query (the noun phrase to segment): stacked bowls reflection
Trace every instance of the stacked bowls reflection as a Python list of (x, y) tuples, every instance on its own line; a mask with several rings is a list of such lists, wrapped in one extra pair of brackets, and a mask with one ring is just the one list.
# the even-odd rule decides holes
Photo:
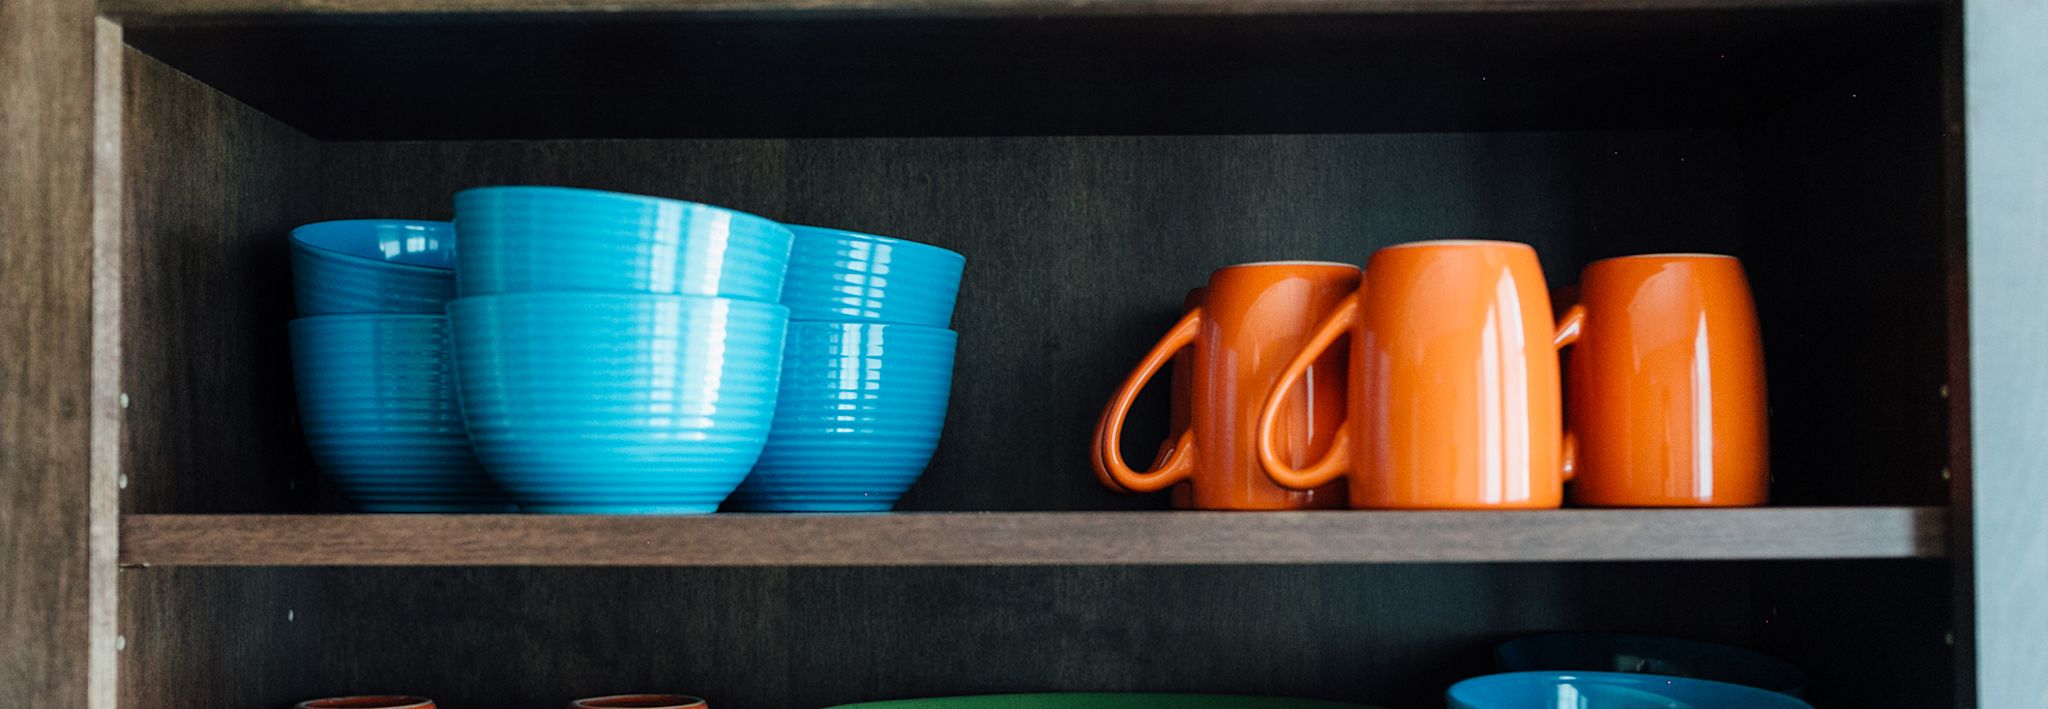
[(948, 328), (966, 260), (961, 254), (931, 245), (894, 238), (820, 227), (790, 226), (796, 237), (790, 256), (787, 278), (780, 301), (790, 308), (792, 320), (883, 322)]
[(527, 511), (550, 513), (678, 514), (712, 512), (744, 479), (767, 441), (776, 399), (787, 310), (777, 303), (791, 239), (788, 230), (766, 219), (702, 204), (589, 190), (539, 187), (494, 187), (465, 191), (456, 198), (457, 223), (463, 243), (458, 269), (461, 297), (450, 305), (463, 407), (473, 444), (486, 469)]
[(957, 334), (950, 329), (912, 325), (847, 322), (792, 322), (783, 358), (782, 383), (768, 444), (753, 472), (732, 498), (736, 507), (749, 510), (842, 512), (887, 511), (921, 475), (937, 445), (948, 401)]
[(858, 512), (890, 510), (919, 477), (935, 451), (947, 409), (957, 336), (948, 328), (965, 260), (960, 254), (927, 244), (840, 230), (798, 226), (783, 297), (792, 321), (783, 355), (783, 376), (771, 434), (757, 466), (732, 498), (733, 509), (794, 512)]
[(469, 189), (455, 195), (457, 221), (463, 242), (459, 271), (461, 296), (524, 292), (622, 292), (726, 297), (773, 303), (779, 299), (789, 261), (792, 236), (788, 228), (769, 219), (709, 205), (638, 195), (560, 187), (507, 186)]
[(438, 315), (362, 314), (307, 317), (289, 323), (302, 427), (316, 462), (359, 509), (372, 512), (509, 512), (514, 507), (488, 480), (473, 454), (456, 398), (456, 389), (446, 347), (446, 318)]
[(311, 223), (292, 230), (291, 251), (296, 306), (301, 315), (360, 313), (422, 313), (439, 315), (455, 292), (454, 231), (448, 222), (362, 219)]

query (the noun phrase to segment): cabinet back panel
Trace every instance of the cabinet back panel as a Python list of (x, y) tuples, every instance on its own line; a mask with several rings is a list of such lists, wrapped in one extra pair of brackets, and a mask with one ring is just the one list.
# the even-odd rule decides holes
[(803, 709), (860, 700), (1017, 691), (1180, 691), (1275, 694), (1366, 701), (1401, 707), (1431, 706), (1451, 681), (1491, 670), (1491, 644), (1519, 634), (1558, 629), (1652, 632), (1747, 644), (1756, 622), (1745, 565), (1710, 564), (1539, 564), (1312, 567), (612, 569), (138, 569), (124, 572), (123, 706), (157, 709), (274, 709), (305, 698), (346, 693), (405, 692), (429, 695), (446, 706), (556, 709), (577, 696), (637, 691), (697, 693), (723, 709)]

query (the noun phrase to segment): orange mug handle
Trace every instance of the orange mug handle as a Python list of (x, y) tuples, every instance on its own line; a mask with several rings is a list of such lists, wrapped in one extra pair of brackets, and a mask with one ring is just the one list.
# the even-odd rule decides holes
[(1096, 428), (1094, 461), (1098, 478), (1106, 485), (1133, 493), (1147, 493), (1164, 489), (1191, 476), (1194, 470), (1194, 441), (1191, 428), (1181, 433), (1170, 452), (1163, 453), (1155, 463), (1154, 469), (1140, 473), (1128, 467), (1121, 453), (1122, 426), (1130, 408), (1147, 382), (1181, 350), (1194, 342), (1200, 330), (1203, 310), (1199, 307), (1189, 310), (1152, 349), (1127, 378), (1105, 408)]
[[(1587, 312), (1583, 304), (1573, 303), (1557, 321), (1553, 344), (1557, 350), (1574, 344), (1580, 340), (1585, 323)], [(1561, 473), (1563, 481), (1570, 481), (1575, 477), (1578, 453), (1578, 439), (1567, 422), (1562, 433), (1561, 444)], [(1560, 369), (1560, 392), (1564, 387), (1563, 378), (1565, 373)]]
[(1284, 487), (1308, 491), (1326, 484), (1351, 471), (1349, 418), (1340, 424), (1331, 444), (1322, 457), (1307, 468), (1296, 470), (1280, 458), (1274, 441), (1275, 425), (1281, 406), (1308, 368), (1338, 339), (1347, 334), (1361, 313), (1357, 292), (1345, 297), (1321, 323), (1300, 352), (1290, 361), (1262, 405), (1257, 428), (1257, 450), (1262, 467), (1270, 478)]

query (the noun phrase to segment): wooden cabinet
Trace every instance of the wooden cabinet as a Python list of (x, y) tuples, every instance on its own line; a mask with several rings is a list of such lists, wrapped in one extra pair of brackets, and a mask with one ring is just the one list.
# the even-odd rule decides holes
[[(267, 709), (325, 693), (404, 690), (460, 707), (556, 708), (574, 696), (647, 689), (698, 692), (723, 708), (810, 707), (864, 699), (1029, 690), (1170, 690), (1303, 695), (1407, 707), (1437, 706), (1448, 682), (1490, 670), (1492, 643), (1523, 633), (1567, 628), (1676, 634), (1756, 647), (1807, 668), (1818, 706), (2036, 706), (2041, 699), (2048, 532), (2035, 513), (2048, 494), (2029, 474), (2048, 453), (2037, 425), (2048, 385), (2037, 364), (2044, 211), (2048, 180), (2048, 107), (2021, 86), (2048, 73), (2048, 14), (2019, 2), (1200, 0), (104, 0), (7, 0), (0, 37), (3, 291), (0, 612), (8, 632), (0, 699), (10, 706)], [(307, 220), (375, 216), (447, 218), (455, 189), (505, 183), (563, 184), (666, 195), (936, 243), (968, 255), (953, 403), (937, 458), (896, 514), (659, 518), (351, 515), (312, 466), (296, 426), (285, 324), (292, 316), (285, 232)], [(1435, 237), (1497, 237), (1535, 244), (1554, 284), (1601, 256), (1658, 251), (1718, 251), (1743, 257), (1759, 302), (1770, 382), (1774, 506), (1755, 510), (1577, 510), (1519, 513), (1194, 513), (1098, 489), (1085, 446), (1101, 402), (1209, 270), (1235, 262), (1295, 258), (1361, 262), (1377, 246)], [(1165, 429), (1158, 411), (1132, 420), (1133, 455)]]

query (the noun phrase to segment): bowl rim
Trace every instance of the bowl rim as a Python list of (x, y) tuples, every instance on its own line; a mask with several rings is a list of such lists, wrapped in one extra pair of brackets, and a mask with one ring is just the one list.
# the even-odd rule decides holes
[(396, 224), (410, 226), (438, 227), (446, 231), (451, 240), (457, 236), (453, 223), (448, 221), (394, 218), (359, 218), (316, 221), (298, 225), (291, 230), (290, 239), (293, 248), (305, 250), (309, 254), (365, 263), (405, 271), (417, 270), (425, 274), (453, 278), (456, 268), (452, 266), (445, 267), (406, 263), (367, 257), (336, 250), (316, 244), (302, 237), (301, 231), (311, 229), (316, 230), (347, 225), (374, 224)]
[(727, 213), (758, 222), (757, 226), (769, 227), (769, 231), (779, 231), (784, 234), (791, 234), (792, 230), (789, 225), (759, 214), (728, 207), (683, 199), (602, 189), (556, 185), (509, 184), (505, 185), (486, 185), (467, 188), (457, 191), (453, 198), (459, 212), (461, 201), (479, 194), (547, 194), (594, 199), (605, 199), (645, 205), (652, 204), (687, 209), (699, 209)]
[[(897, 237), (893, 237), (855, 231), (839, 228), (797, 224), (787, 224), (786, 226), (795, 236), (798, 242), (806, 238), (836, 238), (870, 242), (904, 248), (914, 251), (929, 251), (958, 265), (964, 265), (967, 259), (959, 252), (929, 243)], [(796, 248), (792, 245), (792, 258), (794, 261)]]

